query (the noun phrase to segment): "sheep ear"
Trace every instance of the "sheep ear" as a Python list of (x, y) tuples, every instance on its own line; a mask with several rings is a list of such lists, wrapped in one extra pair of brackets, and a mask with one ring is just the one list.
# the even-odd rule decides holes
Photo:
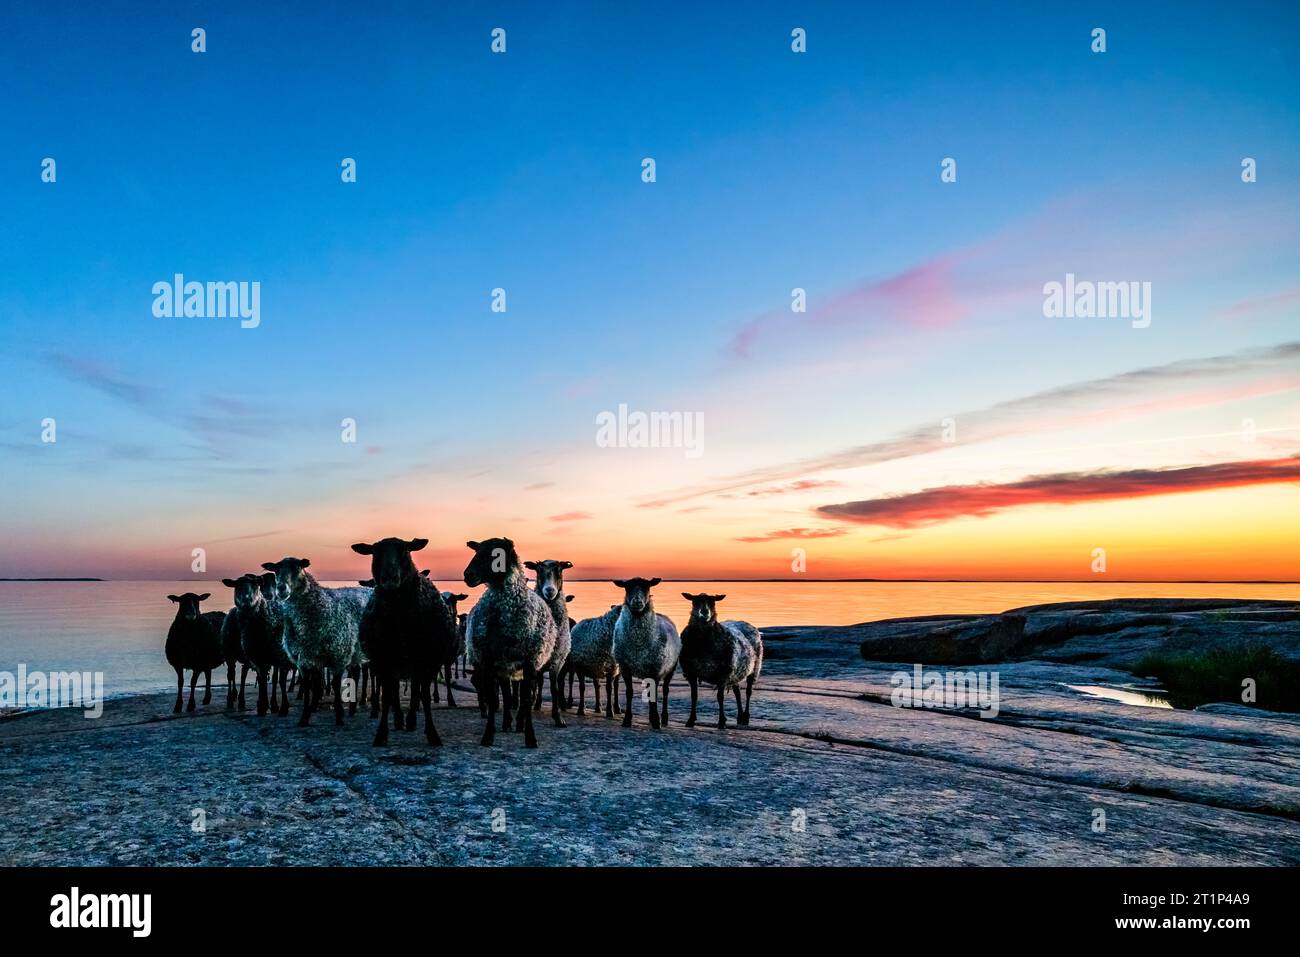
[(202, 601), (206, 600), (210, 597), (210, 593), (204, 593), (197, 596), (197, 600), (201, 602)]
[(477, 551), (479, 547), (480, 543), (475, 541), (467, 541), (466, 543), (467, 547), (473, 550)]
[(525, 567), (529, 569), (536, 570), (538, 566), (538, 563), (534, 561), (525, 561), (524, 563)]
[(662, 582), (662, 579), (657, 577), (649, 580), (647, 587), (648, 588), (656, 586)]
[(620, 588), (626, 588), (626, 580), (613, 580), (612, 583), (616, 586)]
[(273, 572), (277, 571), (277, 566), (275, 563), (266, 562), (261, 565), (263, 569)]
[(428, 539), (421, 538), (417, 538), (409, 541), (407, 544), (410, 551), (418, 551), (424, 549), (428, 543)]
[(304, 569), (310, 566), (311, 562), (307, 559), (302, 559), (300, 563), (300, 567)]
[(352, 550), (358, 554), (367, 555), (373, 554), (373, 546), (365, 543), (356, 543), (351, 546)]
[(726, 598), (725, 594), (716, 595), (710, 596), (715, 603), (721, 601)]
[(426, 578), (430, 577), (431, 571), (430, 569), (421, 569), (420, 572), (420, 576)]
[(565, 602), (568, 603), (572, 601), (573, 600), (575, 596), (570, 594), (565, 596)]
[(689, 593), (683, 592), (681, 594), (683, 598), (693, 602), (695, 600), (695, 596)]
[(514, 542), (507, 538), (503, 539), (506, 546), (510, 548), (514, 548)]
[(228, 587), (234, 588), (239, 583), (235, 580), (227, 578), (222, 579), (222, 584)]
[(454, 594), (453, 597), (457, 602), (468, 599), (469, 595), (464, 593)]
[(178, 603), (180, 602), (180, 598), (175, 595), (167, 595), (168, 599), (173, 602)]
[(563, 569), (573, 568), (573, 563), (569, 561), (561, 561), (559, 566)]

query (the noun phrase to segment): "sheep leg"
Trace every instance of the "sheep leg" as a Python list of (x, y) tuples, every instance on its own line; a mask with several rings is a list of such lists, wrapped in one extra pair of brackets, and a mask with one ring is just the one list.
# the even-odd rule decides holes
[(290, 698), (288, 688), (288, 669), (282, 666), (278, 668), (281, 694), (278, 716), (283, 717), (288, 715), (289, 703)]
[(626, 728), (632, 726), (632, 711), (633, 689), (631, 673), (624, 675), (626, 688), (626, 701), (622, 726)]
[(335, 668), (331, 676), (331, 689), (333, 697), (333, 707), (336, 726), (342, 726), (344, 722), (344, 709), (342, 699), (343, 668)]
[(241, 663), (241, 667), (240, 684), (238, 696), (238, 707), (241, 711), (245, 710), (245, 695), (246, 681), (250, 666), (246, 663)]
[(619, 698), (617, 694), (618, 680), (618, 675), (611, 670), (609, 681), (612, 688), (612, 692), (608, 697), (612, 698), (613, 706), (613, 714), (617, 715), (622, 713), (622, 709), (620, 705)]
[(195, 690), (199, 672), (196, 670), (192, 670), (191, 677), (189, 699), (186, 708), (187, 713), (195, 711)]
[(376, 703), (382, 701), (381, 714), (373, 741), (371, 746), (382, 746), (388, 743), (388, 719), (393, 697), (392, 690), (393, 683), (389, 679), (388, 675), (384, 675), (381, 687), (381, 693), (372, 699)]
[(369, 670), (369, 676), (370, 690), (369, 697), (371, 710), (370, 710), (371, 719), (379, 717), (380, 709), (381, 686), (377, 672), (372, 666)]
[(669, 687), (675, 671), (675, 666), (665, 678), (663, 684), (661, 712), (661, 724), (665, 726), (668, 724), (668, 707)]
[(267, 678), (263, 669), (256, 672), (257, 690), (258, 694), (257, 703), (257, 713), (259, 717), (264, 717), (268, 709), (268, 700)]
[[(426, 740), (429, 745), (435, 747), (441, 746), (442, 742), (433, 722), (431, 703), (430, 682), (421, 682), (423, 690), (423, 708), (425, 723), (424, 727)], [(436, 670), (431, 683), (436, 686)]]
[(649, 715), (651, 728), (654, 730), (660, 730), (660, 723), (659, 704), (657, 700), (657, 695), (659, 683), (659, 679), (651, 679), (651, 688), (655, 694), (648, 703), (649, 705)]
[(561, 715), (561, 706), (563, 695), (563, 684), (556, 667), (553, 664), (550, 670), (551, 705), (551, 715), (554, 727), (567, 727)]
[(438, 687), (438, 682), (437, 678), (439, 670), (435, 665), (434, 676), (432, 683), (432, 700), (435, 702), (440, 702), (440, 695)]
[(502, 713), (501, 732), (511, 731), (513, 727), (514, 701), (511, 691), (512, 682), (506, 679), (500, 679), (494, 687), (499, 686), (502, 700)]
[(743, 717), (740, 721), (741, 725), (749, 725), (750, 719), (750, 703), (755, 679), (751, 674), (747, 679), (746, 685), (745, 702), (745, 707)]
[(177, 695), (173, 710), (173, 713), (180, 713), (182, 710), (183, 694), (183, 685), (184, 681), (182, 668), (176, 668), (177, 682)]
[(521, 693), (521, 711), (524, 716), (524, 730), (525, 747), (534, 749), (538, 747), (534, 729), (532, 709), (523, 707), (523, 704), (532, 700), (533, 686), (534, 682), (540, 679), (532, 662), (528, 660), (525, 664), (523, 687)]
[(277, 686), (280, 679), (281, 669), (278, 665), (272, 667), (270, 673), (270, 711), (275, 713), (278, 709)]
[(491, 671), (485, 669), (481, 661), (475, 670), (475, 678), (478, 683), (481, 706), (486, 708), (486, 721), (482, 737), (480, 742), (482, 746), (491, 746), (494, 740), (498, 693), (499, 683), (491, 675)]
[(226, 710), (232, 710), (235, 706), (235, 662), (233, 659), (227, 662), (227, 695)]
[(383, 692), (385, 696), (391, 699), (391, 712), (393, 716), (392, 728), (396, 731), (401, 731), (405, 729), (405, 723), (403, 718), (401, 700), (401, 688), (399, 679), (394, 675), (388, 683), (383, 684)]
[(452, 686), (454, 663), (447, 663), (443, 668), (446, 687), (447, 707), (451, 709), (457, 708), (453, 695)]
[(300, 689), (302, 693), (302, 707), (298, 727), (305, 727), (309, 724), (312, 710), (312, 687), (309, 683), (309, 675), (300, 669)]
[(422, 678), (417, 678), (413, 676), (410, 681), (410, 699), (405, 718), (405, 731), (415, 731), (418, 711), (424, 693), (428, 693), (428, 689), (424, 684)]
[(720, 682), (717, 686), (718, 718), (717, 727), (721, 729), (726, 727), (725, 705), (725, 694), (726, 688), (725, 683)]
[[(577, 714), (579, 716), (585, 716), (585, 677), (580, 675), (577, 678), (579, 691)], [(593, 683), (596, 700), (595, 709), (599, 712), (599, 690), (597, 681)]]
[(691, 699), (691, 706), (689, 716), (685, 723), (685, 727), (690, 728), (695, 727), (697, 716), (698, 686), (698, 678), (694, 677), (688, 676), (688, 682), (690, 687)]
[(206, 706), (211, 702), (211, 668), (204, 671), (205, 677), (205, 696), (202, 703)]

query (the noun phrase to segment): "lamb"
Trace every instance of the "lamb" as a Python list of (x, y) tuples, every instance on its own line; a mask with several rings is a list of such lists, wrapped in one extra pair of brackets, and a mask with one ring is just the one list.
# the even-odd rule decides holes
[(513, 542), (506, 538), (493, 538), (482, 542), (466, 542), (475, 553), (464, 572), (464, 581), (471, 587), (486, 585), (486, 590), (472, 609), (468, 625), (468, 652), (480, 695), (487, 697), (488, 713), (481, 744), (488, 747), (493, 743), (499, 688), (506, 703), (502, 731), (510, 730), (510, 681), (522, 674), (517, 722), (524, 734), (526, 747), (537, 748), (530, 706), (534, 681), (541, 668), (551, 660), (557, 639), (555, 618), (547, 604), (536, 592), (530, 591)]
[(570, 676), (577, 675), (579, 690), (577, 714), (582, 717), (585, 713), (585, 683), (587, 678), (592, 678), (596, 711), (600, 710), (600, 681), (604, 681), (606, 688), (606, 717), (611, 719), (618, 710), (617, 691), (619, 667), (613, 656), (614, 629), (623, 605), (615, 604), (603, 615), (581, 621), (572, 628), (570, 653), (566, 670)]
[[(692, 728), (695, 724), (699, 681), (715, 685), (719, 709), (717, 727), (726, 728), (725, 697), (728, 688), (734, 691), (737, 709), (737, 723), (743, 727), (749, 725), (749, 704), (754, 683), (761, 671), (763, 656), (762, 634), (754, 626), (742, 621), (717, 621), (715, 604), (724, 599), (726, 595), (693, 594), (682, 592), (683, 597), (692, 602), (691, 617), (682, 634), (681, 667), (691, 687), (691, 712), (685, 726)], [(741, 684), (745, 685), (745, 696), (742, 704)]]
[(625, 681), (626, 699), (623, 727), (632, 727), (633, 677), (651, 679), (655, 692), (662, 680), (662, 715), (655, 707), (655, 696), (652, 692), (649, 711), (651, 727), (656, 730), (668, 722), (668, 692), (681, 650), (681, 641), (673, 621), (655, 612), (650, 589), (662, 582), (661, 578), (614, 580), (615, 585), (625, 590), (625, 598), (615, 625), (612, 650), (613, 656)]
[[(456, 623), (456, 637), (449, 650), (451, 656), (449, 660), (444, 662), (444, 674), (447, 691), (448, 708), (456, 707), (452, 694), (452, 679), (455, 675), (456, 662), (464, 656), (466, 649), (466, 635), (464, 621), (465, 616), (458, 614), (458, 603), (468, 599), (470, 595), (463, 593), (454, 593), (450, 591), (444, 591), (440, 593), (447, 604)], [(422, 571), (422, 575), (427, 574)]]
[(324, 669), (329, 669), (334, 700), (335, 725), (343, 725), (342, 676), (356, 660), (359, 625), (370, 591), (363, 588), (324, 588), (307, 570), (311, 560), (287, 557), (275, 563), (263, 563), (262, 567), (275, 574), (276, 594), (281, 606), (283, 625), (282, 640), (284, 652), (297, 668), (306, 691), (298, 726), (306, 726), (321, 697), (321, 677)]
[(360, 644), (379, 678), (381, 713), (373, 744), (380, 747), (388, 742), (388, 713), (393, 710), (395, 727), (401, 728), (399, 693), (399, 680), (410, 678), (411, 702), (406, 721), (406, 731), (414, 730), (417, 709), (423, 706), (426, 742), (435, 747), (442, 743), (432, 719), (430, 683), (436, 678), (438, 667), (455, 647), (455, 619), (435, 584), (418, 573), (410, 554), (427, 546), (428, 539), (404, 540), (390, 537), (374, 543), (353, 544), (353, 552), (371, 556), (372, 573), (376, 586), (365, 608), (360, 631)]
[(226, 614), (218, 611), (199, 613), (200, 603), (210, 597), (210, 593), (186, 593), (182, 595), (168, 595), (169, 600), (179, 605), (175, 618), (169, 628), (165, 646), (166, 659), (177, 673), (177, 696), (172, 713), (179, 713), (182, 709), (183, 671), (187, 669), (191, 670), (190, 696), (186, 711), (195, 711), (195, 689), (199, 672), (205, 673), (205, 689), (204, 706), (211, 701), (211, 671), (224, 661), (221, 640), (221, 634)]
[[(226, 618), (225, 626), (229, 627), (231, 620), (236, 621), (239, 635), (241, 661), (255, 672), (258, 685), (257, 713), (260, 718), (269, 711), (283, 717), (288, 713), (287, 675), (290, 665), (282, 644), (283, 623), (279, 606), (274, 599), (275, 575), (267, 572), (262, 574), (246, 574), (237, 579), (223, 579), (223, 584), (234, 589), (234, 612)], [(243, 709), (243, 678), (241, 678), (239, 705)], [(230, 652), (226, 650), (226, 660), (230, 661)], [(269, 705), (267, 691), (268, 682), (270, 686)], [(277, 683), (281, 692), (277, 700)], [(223, 628), (223, 646), (225, 642), (225, 632)]]
[[(560, 678), (570, 652), (571, 632), (566, 599), (564, 595), (563, 574), (566, 569), (573, 567), (573, 562), (557, 560), (525, 561), (525, 567), (535, 572), (537, 594), (541, 595), (550, 610), (556, 626), (556, 641), (551, 657), (544, 667), (545, 672), (549, 673), (551, 690), (551, 714), (554, 725), (558, 727), (566, 726), (560, 714), (562, 708), (567, 708)], [(541, 709), (542, 683), (539, 678), (535, 693), (534, 708)]]

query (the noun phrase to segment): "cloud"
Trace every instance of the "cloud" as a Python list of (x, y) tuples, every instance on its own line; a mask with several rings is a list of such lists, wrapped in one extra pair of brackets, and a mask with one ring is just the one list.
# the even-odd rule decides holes
[(554, 481), (544, 481), (533, 483), (524, 487), (524, 491), (532, 491), (544, 489), (555, 485)]
[(588, 520), (594, 517), (589, 513), (582, 511), (574, 511), (570, 512), (549, 516), (549, 521), (559, 523)]
[(907, 494), (821, 506), (816, 510), (817, 514), (853, 522), (897, 528), (914, 528), (966, 517), (982, 517), (1012, 508), (1048, 504), (1067, 505), (1123, 498), (1143, 497), (1257, 485), (1300, 481), (1300, 455), (1286, 458), (1222, 463), (1181, 468), (1143, 469), (1109, 472), (1079, 472), (1032, 476), (1016, 482), (1001, 484), (986, 483), (933, 488)]
[(963, 318), (968, 310), (956, 293), (952, 272), (954, 267), (969, 255), (969, 249), (932, 258), (888, 277), (869, 281), (854, 289), (838, 294), (803, 314), (795, 314), (787, 309), (771, 311), (743, 323), (733, 335), (726, 350), (735, 358), (749, 358), (759, 341), (796, 323), (802, 329), (866, 323), (904, 323), (915, 326), (936, 327), (951, 324)]
[(773, 531), (759, 535), (739, 537), (735, 541), (747, 543), (757, 543), (788, 539), (813, 539), (837, 537), (847, 534), (848, 529), (843, 527), (833, 527), (820, 529), (795, 528)]
[[(1269, 377), (1258, 388), (1270, 392), (1300, 386), (1295, 364), (1300, 360), (1300, 342), (1290, 342), (1256, 350), (1172, 362), (1066, 385), (953, 415), (962, 446), (1047, 429), (1057, 433), (1072, 425), (1102, 416), (1130, 415), (1143, 406), (1150, 412), (1207, 406), (1253, 394), (1238, 383), (1222, 388), (1229, 380), (1239, 376)], [(862, 467), (927, 454), (951, 447), (943, 441), (939, 422), (924, 422), (886, 439), (724, 477), (713, 483), (679, 490), (638, 504), (642, 508), (659, 508), (704, 496), (734, 492), (762, 484), (799, 481), (815, 473)], [(1152, 391), (1171, 390), (1176, 394), (1153, 405)], [(1206, 387), (1217, 383), (1222, 387), (1217, 390)]]
[(1271, 295), (1256, 297), (1239, 301), (1216, 311), (1216, 316), (1225, 319), (1242, 318), (1259, 312), (1270, 312), (1295, 304), (1300, 304), (1300, 285)]
[(746, 493), (749, 496), (758, 496), (762, 497), (816, 489), (842, 486), (842, 483), (834, 480), (818, 480), (804, 479), (786, 484), (754, 489)]

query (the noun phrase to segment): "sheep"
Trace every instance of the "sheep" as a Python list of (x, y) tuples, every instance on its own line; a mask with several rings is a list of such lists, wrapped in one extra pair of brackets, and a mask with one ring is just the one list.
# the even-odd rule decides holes
[(182, 595), (167, 595), (169, 600), (179, 605), (175, 618), (169, 628), (165, 646), (166, 659), (177, 673), (177, 696), (172, 713), (179, 713), (182, 709), (183, 672), (187, 669), (191, 670), (190, 696), (186, 711), (195, 711), (195, 689), (199, 672), (205, 673), (205, 689), (204, 706), (211, 701), (211, 671), (224, 661), (220, 634), (227, 613), (217, 611), (200, 613), (199, 604), (210, 597), (210, 593), (186, 593)]
[(613, 656), (613, 643), (615, 624), (622, 608), (622, 604), (615, 604), (603, 615), (581, 621), (572, 628), (570, 653), (566, 670), (570, 677), (577, 675), (579, 690), (577, 715), (585, 716), (585, 684), (587, 677), (592, 679), (597, 713), (600, 708), (600, 681), (604, 681), (606, 688), (606, 718), (612, 718), (619, 709), (617, 698), (619, 667)]
[(262, 568), (275, 574), (276, 594), (281, 606), (283, 626), (282, 635), (283, 650), (299, 671), (305, 690), (299, 726), (306, 726), (322, 695), (321, 679), (324, 668), (330, 670), (336, 726), (343, 725), (342, 676), (354, 662), (357, 651), (359, 625), (370, 591), (362, 588), (328, 588), (321, 586), (307, 570), (311, 560), (286, 557), (275, 563), (263, 563)]
[[(691, 687), (691, 711), (685, 726), (692, 728), (695, 724), (699, 681), (715, 685), (719, 709), (717, 727), (726, 728), (725, 697), (728, 688), (734, 691), (737, 709), (737, 723), (743, 727), (749, 725), (749, 703), (754, 683), (761, 671), (763, 652), (761, 631), (744, 621), (717, 621), (716, 603), (724, 599), (726, 595), (693, 594), (682, 592), (683, 597), (693, 603), (690, 619), (682, 633), (681, 668)], [(745, 684), (745, 696), (742, 704), (741, 684)]]
[(612, 582), (625, 590), (625, 598), (615, 625), (612, 649), (613, 656), (625, 681), (626, 699), (622, 727), (632, 727), (633, 677), (653, 680), (655, 691), (662, 680), (662, 715), (655, 707), (655, 694), (651, 695), (649, 714), (651, 727), (656, 730), (668, 722), (668, 692), (681, 649), (681, 641), (673, 621), (655, 612), (650, 589), (662, 582), (661, 578), (634, 578)]
[[(243, 709), (244, 678), (250, 667), (256, 674), (258, 689), (257, 712), (260, 718), (270, 711), (282, 717), (288, 713), (287, 672), (290, 664), (281, 644), (283, 625), (280, 609), (274, 599), (275, 575), (267, 572), (262, 574), (246, 574), (237, 579), (223, 579), (223, 584), (234, 589), (234, 609), (226, 618), (223, 629), (223, 647), (227, 642), (226, 631), (234, 620), (238, 632), (239, 658), (244, 667), (239, 696), (239, 708)], [(231, 659), (230, 649), (225, 646), (225, 656), (228, 663)], [(277, 700), (277, 682), (282, 693)], [(268, 708), (268, 684), (270, 691)]]
[(456, 708), (452, 693), (452, 680), (454, 676), (456, 663), (465, 654), (466, 644), (464, 616), (458, 614), (458, 603), (469, 598), (469, 594), (444, 591), (440, 594), (448, 606), (455, 622), (456, 637), (449, 649), (450, 659), (442, 663), (447, 691), (447, 708)]
[[(242, 652), (239, 613), (239, 608), (237, 604), (227, 612), (222, 624), (221, 637), (223, 657), (227, 670), (227, 693), (226, 710), (235, 709), (237, 699), (239, 711), (245, 709), (245, 688), (247, 675), (250, 667), (249, 662)], [(241, 671), (237, 696), (235, 676), (237, 663), (241, 667)], [(222, 583), (234, 588), (231, 579), (224, 579)]]
[(522, 674), (517, 722), (524, 735), (526, 748), (537, 748), (530, 706), (534, 681), (541, 668), (551, 660), (556, 642), (556, 623), (550, 608), (536, 592), (530, 591), (513, 542), (506, 538), (493, 538), (482, 542), (466, 542), (474, 555), (464, 571), (464, 582), (471, 587), (486, 585), (486, 590), (471, 611), (467, 630), (468, 652), (479, 693), (487, 698), (488, 712), (481, 744), (489, 747), (494, 740), (499, 687), (506, 703), (502, 731), (510, 730), (510, 681)]
[[(571, 644), (571, 629), (564, 592), (563, 574), (566, 569), (573, 567), (573, 562), (559, 560), (525, 561), (525, 567), (535, 572), (535, 588), (550, 610), (556, 626), (556, 642), (551, 656), (544, 666), (545, 673), (549, 673), (551, 690), (551, 715), (555, 727), (566, 727), (560, 712), (568, 706), (564, 699), (560, 675), (567, 661)], [(540, 710), (542, 694), (542, 681), (539, 676), (533, 703), (534, 709)]]
[(372, 573), (376, 586), (367, 603), (361, 625), (361, 646), (379, 678), (381, 710), (373, 744), (380, 747), (388, 741), (388, 715), (392, 709), (395, 728), (401, 728), (399, 682), (404, 676), (411, 680), (411, 701), (404, 728), (414, 731), (417, 709), (423, 706), (426, 741), (435, 748), (442, 743), (432, 719), (430, 683), (436, 679), (438, 666), (455, 646), (455, 619), (434, 582), (418, 573), (410, 553), (424, 549), (429, 540), (421, 538), (406, 540), (390, 537), (374, 543), (352, 544), (353, 551), (371, 557)]

